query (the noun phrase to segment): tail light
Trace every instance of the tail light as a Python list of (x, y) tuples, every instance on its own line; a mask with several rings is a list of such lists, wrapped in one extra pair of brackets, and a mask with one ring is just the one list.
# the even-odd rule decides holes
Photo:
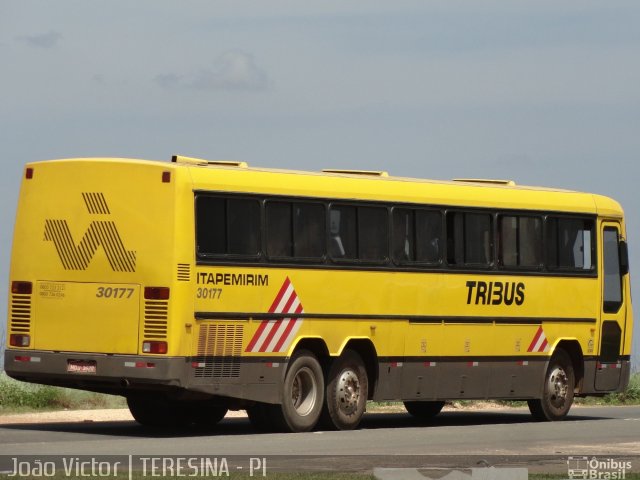
[(156, 354), (166, 354), (168, 350), (168, 346), (167, 342), (163, 341), (144, 341), (142, 347), (143, 353)]
[(32, 283), (27, 281), (13, 281), (11, 285), (11, 294), (23, 294), (27, 295), (32, 294)]
[(170, 296), (170, 291), (169, 287), (145, 287), (144, 292), (144, 298), (151, 300), (168, 300)]
[(10, 346), (19, 347), (29, 347), (30, 343), (30, 335), (26, 334), (12, 334), (10, 335), (9, 344)]

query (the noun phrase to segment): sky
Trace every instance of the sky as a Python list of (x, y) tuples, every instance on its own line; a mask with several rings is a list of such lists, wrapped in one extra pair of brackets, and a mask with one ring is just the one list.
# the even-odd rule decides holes
[[(303, 169), (346, 168), (389, 171), (393, 175), (440, 179), (463, 177), (512, 179), (521, 184), (540, 185), (592, 192), (615, 197), (626, 210), (632, 274), (640, 271), (640, 207), (637, 202), (640, 161), (640, 3), (636, 0), (605, 1), (389, 0), (302, 2), (298, 0), (231, 1), (101, 0), (56, 1), (2, 0), (0, 4), (0, 145), (2, 149), (0, 184), (0, 269), (0, 302), (6, 305), (11, 238), (21, 173), (25, 162), (68, 157), (107, 156), (167, 160), (174, 154), (213, 159), (243, 160), (254, 166)], [(640, 361), (640, 327), (635, 333), (635, 365)], [(640, 277), (633, 285), (633, 296), (640, 299)]]

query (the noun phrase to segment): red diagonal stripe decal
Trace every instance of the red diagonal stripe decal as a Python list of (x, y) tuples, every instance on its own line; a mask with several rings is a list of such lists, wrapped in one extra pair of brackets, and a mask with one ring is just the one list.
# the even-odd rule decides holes
[(287, 313), (285, 314), (291, 313), (291, 309), (292, 305), (295, 301), (297, 298), (295, 291), (292, 291), (292, 292), (284, 307), (282, 311), (282, 313)]
[(268, 346), (282, 323), (284, 319), (282, 318), (275, 322), (266, 338), (262, 344), (259, 349), (260, 352), (265, 352)]
[(275, 318), (266, 319), (261, 322), (246, 348), (246, 352), (277, 352), (286, 347), (292, 341), (288, 338), (300, 327), (302, 320), (296, 317), (296, 315), (303, 313), (303, 308), (289, 278), (286, 277), (270, 307), (268, 312), (274, 315)]
[[(267, 348), (273, 339), (284, 320), (284, 318), (280, 318), (273, 326), (269, 332), (266, 338), (262, 344), (259, 349), (260, 352), (265, 352)], [(292, 291), (288, 298), (284, 307), (282, 310), (282, 313), (289, 313), (292, 305), (298, 296)]]
[(542, 344), (538, 350), (540, 352), (544, 352), (548, 344), (547, 339), (545, 338), (542, 343)]
[(269, 313), (275, 313), (275, 311), (286, 291), (291, 283), (288, 277), (287, 277), (284, 282), (269, 310)]
[(268, 323), (268, 320), (263, 320), (259, 326), (256, 332), (252, 338), (250, 342), (245, 351), (249, 352), (253, 350), (257, 342)]
[[(283, 297), (290, 284), (288, 276), (283, 283), (271, 306), (268, 311), (270, 313), (274, 313)], [(263, 320), (252, 338), (245, 351), (252, 351), (255, 347), (257, 342), (264, 331), (268, 324), (268, 320)]]
[[(274, 351), (279, 351), (291, 332), (299, 318), (294, 317), (289, 319), (289, 322), (276, 346), (275, 345)], [(302, 312), (303, 308), (300, 303), (297, 309), (296, 308), (295, 314), (299, 314)]]
[(542, 326), (540, 326), (535, 335), (533, 340), (530, 345), (527, 351), (530, 352), (532, 352), (539, 339), (543, 332)]

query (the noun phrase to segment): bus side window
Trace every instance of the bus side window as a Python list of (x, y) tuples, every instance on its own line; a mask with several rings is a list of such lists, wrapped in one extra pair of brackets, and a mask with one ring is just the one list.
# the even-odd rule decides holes
[(355, 207), (343, 206), (331, 206), (330, 215), (330, 242), (329, 251), (332, 258), (340, 259), (341, 258), (356, 258), (356, 216)]
[(259, 254), (260, 236), (260, 206), (257, 200), (216, 197), (203, 195), (196, 198), (196, 231), (197, 251), (198, 255), (238, 255), (255, 257)]
[(395, 208), (392, 215), (393, 221), (393, 257), (396, 262), (401, 263), (415, 261), (415, 242), (414, 219), (414, 210), (401, 208)]
[(267, 254), (270, 258), (287, 257), (291, 257), (293, 248), (292, 242), (291, 207), (291, 202), (286, 202), (268, 201), (265, 208), (266, 218), (266, 246)]
[(399, 263), (407, 263), (414, 262), (424, 264), (436, 264), (440, 262), (440, 247), (442, 240), (442, 217), (440, 212), (420, 209), (394, 208), (393, 213), (393, 259)]
[(439, 263), (441, 259), (441, 253), (440, 249), (442, 233), (442, 216), (440, 212), (423, 210), (417, 210), (415, 214), (416, 248), (416, 260), (419, 262), (432, 264)]
[(227, 253), (232, 254), (254, 256), (259, 253), (260, 237), (260, 205), (257, 200), (243, 199), (234, 199), (227, 199)]
[[(606, 313), (617, 313), (623, 302), (623, 295), (622, 272), (620, 266), (619, 245), (618, 230), (614, 228), (608, 227), (604, 229), (603, 238), (603, 255), (604, 275), (603, 279), (604, 287), (604, 300), (603, 311)], [(603, 323), (603, 335), (605, 330)], [(605, 324), (611, 322), (604, 322)]]
[(548, 217), (547, 222), (546, 246), (547, 250), (547, 266), (551, 269), (559, 269), (579, 271), (593, 271), (595, 258), (594, 251), (594, 224), (593, 220), (558, 217)]
[(294, 252), (294, 256), (298, 258), (319, 259), (325, 256), (325, 209), (323, 204), (317, 203), (294, 203), (293, 220), (294, 229), (293, 236), (294, 242), (293, 246)]
[(386, 261), (388, 257), (388, 248), (389, 238), (388, 229), (389, 225), (388, 216), (388, 210), (384, 207), (357, 207), (358, 236), (358, 259), (363, 261), (378, 262)]
[(333, 205), (330, 207), (329, 224), (330, 232), (329, 253), (334, 260), (344, 260), (365, 261), (377, 263), (387, 260), (388, 255), (388, 219), (386, 207), (378, 207), (343, 205)]
[(528, 216), (510, 216), (506, 215), (499, 218), (499, 231), (500, 239), (499, 256), (501, 265), (507, 267), (516, 267), (534, 269), (540, 268), (542, 264), (542, 222), (540, 218)]
[(447, 214), (447, 263), (451, 265), (464, 265), (464, 214), (459, 212), (451, 212)]
[(268, 258), (277, 259), (290, 259), (294, 258), (307, 261), (319, 261), (325, 256), (325, 216), (324, 205), (317, 203), (306, 203), (275, 201), (266, 201), (266, 246)]
[(482, 267), (487, 266), (492, 262), (492, 224), (491, 215), (482, 213), (456, 212), (448, 212), (447, 217), (447, 245), (448, 249), (447, 260), (449, 264), (455, 265), (478, 266)]
[(198, 255), (217, 254), (226, 254), (226, 206), (225, 199), (216, 197), (202, 196), (196, 197), (196, 247)]

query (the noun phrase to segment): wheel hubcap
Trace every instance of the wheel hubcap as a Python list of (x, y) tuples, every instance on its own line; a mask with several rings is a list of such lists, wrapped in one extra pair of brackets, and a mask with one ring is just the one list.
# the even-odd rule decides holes
[(360, 396), (360, 383), (358, 377), (354, 371), (350, 370), (344, 370), (341, 374), (338, 381), (337, 396), (337, 402), (340, 408), (345, 414), (349, 415), (353, 413), (357, 410)]
[(308, 368), (302, 368), (297, 373), (293, 381), (291, 398), (293, 406), (298, 414), (301, 416), (306, 416), (312, 411), (315, 405), (317, 396), (318, 389), (316, 381), (312, 371)]
[(569, 391), (569, 381), (566, 372), (560, 367), (556, 367), (551, 373), (549, 377), (548, 387), (550, 403), (556, 408), (561, 409), (566, 403)]

